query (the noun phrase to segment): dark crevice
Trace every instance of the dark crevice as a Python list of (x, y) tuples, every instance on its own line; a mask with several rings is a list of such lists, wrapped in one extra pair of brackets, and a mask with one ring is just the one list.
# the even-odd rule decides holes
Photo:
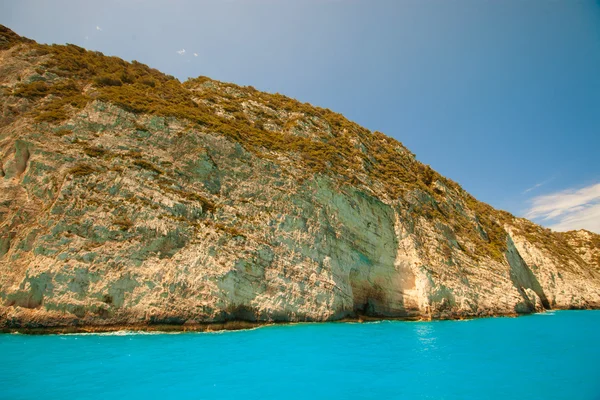
[(507, 238), (507, 248), (506, 257), (510, 267), (510, 278), (514, 285), (525, 300), (529, 300), (524, 289), (531, 289), (537, 294), (540, 299), (544, 309), (550, 309), (551, 307), (547, 297), (538, 279), (525, 262), (514, 245), (512, 240), (509, 235)]

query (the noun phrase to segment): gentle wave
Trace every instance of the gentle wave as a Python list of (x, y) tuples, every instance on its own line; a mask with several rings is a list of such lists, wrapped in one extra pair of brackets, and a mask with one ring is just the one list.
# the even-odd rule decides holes
[(225, 329), (221, 330), (194, 331), (192, 330), (186, 331), (182, 330), (174, 331), (154, 331), (132, 330), (125, 330), (106, 332), (87, 332), (65, 333), (58, 334), (58, 336), (126, 336), (149, 335), (169, 335), (192, 334), (219, 334), (251, 331), (275, 325), (264, 325), (249, 328), (230, 330)]
[(544, 316), (551, 316), (556, 315), (555, 312), (556, 311), (545, 311), (547, 312), (536, 313), (533, 315)]
[(122, 330), (124, 331), (100, 332), (90, 332), (68, 333), (62, 333), (57, 336), (123, 336), (146, 335), (155, 335), (174, 334), (187, 333), (183, 331), (168, 332), (154, 331), (140, 331)]

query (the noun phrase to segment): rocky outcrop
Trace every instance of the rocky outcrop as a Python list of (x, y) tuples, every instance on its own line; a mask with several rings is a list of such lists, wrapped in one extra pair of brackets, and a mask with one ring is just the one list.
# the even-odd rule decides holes
[[(0, 329), (71, 327), (106, 329), (116, 326), (147, 327), (164, 324), (188, 326), (211, 323), (226, 326), (227, 321), (268, 322), (340, 320), (346, 318), (455, 318), (526, 313), (552, 308), (597, 308), (600, 304), (599, 236), (590, 232), (558, 234), (478, 202), (456, 184), (415, 160), (413, 155), (398, 142), (350, 123), (337, 114), (286, 98), (203, 78), (181, 84), (139, 64), (130, 64), (73, 47), (41, 46), (19, 37), (3, 28), (0, 54), (1, 114), (0, 132)], [(86, 58), (76, 66), (65, 63), (62, 52)], [(146, 103), (138, 99), (138, 91), (145, 93)]]

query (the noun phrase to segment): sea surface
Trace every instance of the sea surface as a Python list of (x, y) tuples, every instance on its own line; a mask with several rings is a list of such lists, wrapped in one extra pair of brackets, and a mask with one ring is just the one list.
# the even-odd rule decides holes
[(561, 311), (516, 318), (493, 318), (462, 321), (303, 324), (265, 327), (252, 330), (214, 333), (149, 334), (128, 333), (31, 336), (16, 334), (0, 334), (0, 399), (359, 399), (600, 399), (600, 311)]

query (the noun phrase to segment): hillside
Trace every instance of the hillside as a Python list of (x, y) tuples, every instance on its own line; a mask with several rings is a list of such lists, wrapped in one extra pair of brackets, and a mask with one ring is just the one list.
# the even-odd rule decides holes
[(477, 201), (457, 184), (421, 163), (400, 142), (352, 123), (339, 114), (282, 96), (201, 77), (182, 82), (135, 61), (131, 63), (72, 45), (40, 45), (0, 26), (0, 326), (4, 330), (33, 328), (108, 329), (115, 327), (147, 328), (162, 323), (193, 328), (226, 322), (325, 321), (347, 318), (451, 318), (528, 313), (551, 308), (596, 308), (600, 306), (600, 236), (586, 231), (556, 233)]

